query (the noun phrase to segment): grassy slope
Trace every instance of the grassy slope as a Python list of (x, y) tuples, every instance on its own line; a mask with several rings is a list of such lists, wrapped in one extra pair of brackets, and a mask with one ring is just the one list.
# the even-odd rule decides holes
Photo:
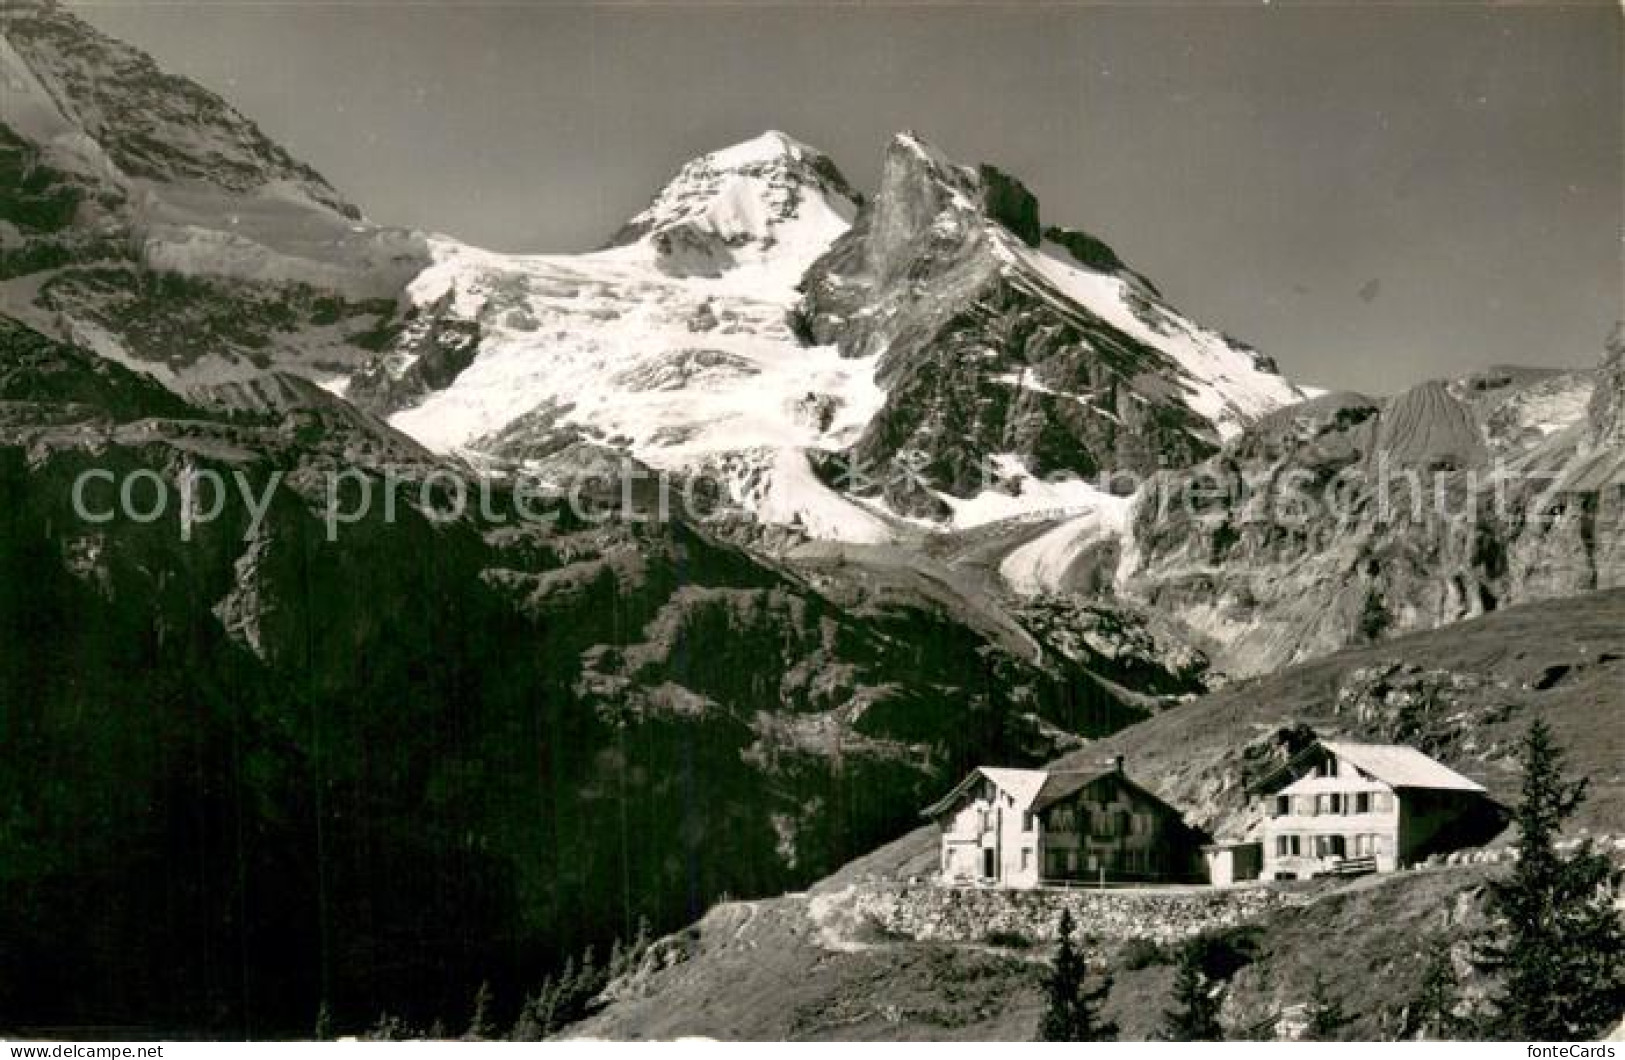
[[(1490, 693), (1511, 710), (1478, 728), (1475, 746), (1496, 756), (1491, 760), (1445, 755), (1446, 764), (1482, 783), (1502, 802), (1515, 802), (1519, 780), (1514, 760), (1499, 756), (1512, 748), (1532, 717), (1542, 717), (1551, 725), (1574, 773), (1590, 777), (1589, 796), (1575, 823), (1576, 828), (1611, 834), (1625, 831), (1625, 590), (1526, 605), (1447, 627), (1344, 652), (1237, 684), (1140, 722), (1059, 761), (1066, 766), (1089, 765), (1122, 752), (1131, 775), (1184, 809), (1210, 798), (1216, 785), (1230, 781), (1232, 751), (1263, 733), (1302, 721), (1325, 735), (1373, 736), (1356, 717), (1336, 712), (1337, 691), (1350, 671), (1393, 660), (1441, 670), (1504, 679), (1509, 686)], [(935, 830), (928, 825), (880, 848), (841, 871), (904, 875), (929, 871), (936, 852)], [(1531, 687), (1551, 666), (1568, 664), (1573, 669), (1549, 689)]]
[[(1571, 771), (1591, 778), (1591, 794), (1574, 825), (1614, 834), (1625, 832), (1625, 655), (1625, 589), (1530, 604), (1443, 628), (1344, 652), (1235, 685), (1135, 725), (1074, 756), (1084, 762), (1115, 753), (1125, 754), (1130, 771), (1182, 807), (1200, 804), (1226, 754), (1265, 732), (1301, 721), (1322, 734), (1381, 740), (1371, 721), (1337, 709), (1338, 692), (1353, 671), (1396, 661), (1486, 682), (1455, 697), (1441, 711), (1444, 729), (1453, 711), (1472, 711), (1469, 738), (1433, 752), (1456, 770), (1484, 784), (1499, 801), (1515, 802), (1520, 778), (1513, 752), (1530, 719), (1544, 717), (1567, 752)], [(1570, 668), (1547, 688), (1535, 687), (1562, 665)]]
[[(923, 827), (849, 864), (806, 894), (719, 906), (673, 943), (685, 958), (646, 979), (575, 1032), (586, 1036), (661, 1038), (688, 1035), (752, 1039), (809, 1038), (869, 1039), (936, 1038), (987, 1040), (1031, 1038), (1041, 1009), (1041, 965), (1028, 953), (864, 937), (861, 927), (842, 929), (828, 911), (842, 889), (870, 878), (926, 874), (935, 864), (935, 831)], [(1482, 752), (1511, 745), (1532, 716), (1546, 717), (1570, 755), (1571, 767), (1592, 777), (1592, 792), (1578, 826), (1615, 834), (1625, 831), (1625, 729), (1618, 716), (1625, 703), (1625, 590), (1515, 608), (1483, 619), (1344, 653), (1226, 689), (1138, 724), (1074, 756), (1082, 761), (1121, 750), (1136, 774), (1173, 797), (1209, 791), (1228, 750), (1274, 727), (1304, 721), (1323, 731), (1365, 735), (1356, 719), (1335, 712), (1336, 693), (1351, 670), (1395, 659), (1429, 668), (1488, 677), (1506, 709), (1482, 725), (1472, 746)], [(1305, 999), (1313, 967), (1325, 967), (1326, 938), (1342, 940), (1331, 989), (1358, 1018), (1353, 1034), (1376, 1035), (1416, 989), (1432, 933), (1471, 923), (1469, 897), (1494, 869), (1467, 866), (1361, 880), (1328, 891), (1310, 906), (1273, 913), (1258, 961), (1238, 974), (1226, 1003), (1226, 1022), (1246, 1026)], [(1157, 965), (1119, 973), (1107, 1010), (1130, 1038), (1151, 1035), (1167, 998), (1171, 969)], [(1449, 764), (1481, 780), (1503, 800), (1515, 796), (1517, 777), (1510, 765), (1491, 753), (1486, 761), (1467, 755)], [(1531, 687), (1555, 664), (1573, 668), (1548, 689)]]
[[(841, 920), (822, 904), (840, 906), (839, 892), (819, 887), (814, 892), (718, 906), (690, 930), (666, 943), (684, 959), (640, 979), (625, 996), (570, 1033), (579, 1037), (666, 1039), (689, 1036), (752, 1040), (1031, 1040), (1043, 1008), (1042, 982), (1048, 950), (1021, 951), (882, 938)], [(1315, 969), (1327, 971), (1329, 991), (1357, 1021), (1348, 1029), (1352, 1037), (1379, 1037), (1396, 1024), (1401, 1008), (1416, 996), (1435, 934), (1475, 924), (1472, 898), (1493, 868), (1465, 865), (1361, 880), (1332, 887), (1308, 906), (1278, 910), (1265, 922), (1256, 959), (1235, 976), (1222, 1015), (1228, 1028), (1253, 1027), (1306, 1000)], [(1130, 970), (1118, 969), (1104, 1011), (1128, 1041), (1154, 1037), (1170, 994), (1174, 969), (1165, 962)], [(1327, 939), (1337, 939), (1337, 962), (1327, 963)]]

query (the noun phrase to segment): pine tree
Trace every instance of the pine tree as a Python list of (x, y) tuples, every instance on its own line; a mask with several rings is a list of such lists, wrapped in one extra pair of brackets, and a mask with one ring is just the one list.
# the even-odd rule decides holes
[(473, 1005), (473, 1013), (469, 1027), (464, 1036), (465, 1040), (481, 1041), (490, 1040), (495, 1037), (495, 1026), (491, 1011), (493, 1000), (489, 982), (482, 982), (476, 993)]
[(593, 948), (589, 945), (584, 952), (580, 965), (573, 975), (562, 981), (563, 998), (560, 1005), (559, 1021), (561, 1025), (574, 1022), (584, 1018), (592, 1000), (602, 988), (599, 971), (596, 967)]
[(1087, 984), (1087, 961), (1073, 942), (1074, 923), (1069, 911), (1063, 910), (1058, 929), (1059, 945), (1054, 965), (1046, 983), (1047, 1007), (1040, 1025), (1040, 1038), (1046, 1041), (1101, 1041), (1116, 1039), (1116, 1025), (1099, 1020), (1098, 1009), (1110, 991), (1111, 981), (1108, 976), (1091, 989)]
[(560, 990), (559, 981), (550, 976), (544, 980), (543, 986), (537, 997), (535, 1016), (543, 1041), (561, 1025), (558, 1017)]
[(1313, 980), (1306, 1015), (1306, 1028), (1303, 1038), (1308, 1041), (1325, 1042), (1340, 1041), (1343, 1033), (1352, 1020), (1343, 1010), (1339, 1001), (1332, 996), (1322, 975), (1317, 971)]
[(570, 1011), (577, 975), (577, 966), (575, 956), (568, 957), (557, 979), (552, 1001), (552, 1011), (553, 1025), (555, 1029), (572, 1022)]
[(1554, 1041), (1590, 1039), (1615, 1020), (1625, 1004), (1625, 927), (1610, 898), (1621, 881), (1608, 858), (1585, 843), (1568, 859), (1559, 855), (1555, 843), (1564, 822), (1571, 818), (1585, 797), (1586, 780), (1568, 781), (1563, 775), (1563, 757), (1544, 722), (1534, 721), (1523, 740), (1521, 801), (1515, 812), (1518, 859), (1508, 879), (1491, 884), (1488, 906), (1495, 925), (1493, 936), (1479, 949), (1478, 962), (1503, 976), (1502, 991), (1496, 1001), (1496, 1037), (1512, 1040)]
[(601, 991), (603, 984), (600, 970), (596, 967), (593, 947), (589, 945), (584, 951), (582, 963), (575, 989), (575, 1007), (583, 1014), (593, 998)]
[(1213, 986), (1203, 967), (1204, 945), (1200, 939), (1192, 939), (1181, 948), (1173, 992), (1174, 1008), (1164, 1013), (1160, 1036), (1165, 1040), (1186, 1042), (1223, 1041), (1223, 1032), (1218, 1018), (1220, 1001), (1213, 991)]
[(1456, 1013), (1460, 998), (1460, 986), (1448, 938), (1434, 939), (1431, 949), (1432, 955), (1425, 970), (1418, 993), (1410, 1008), (1407, 1024), (1414, 1035), (1423, 1040), (1457, 1040), (1464, 1029)]

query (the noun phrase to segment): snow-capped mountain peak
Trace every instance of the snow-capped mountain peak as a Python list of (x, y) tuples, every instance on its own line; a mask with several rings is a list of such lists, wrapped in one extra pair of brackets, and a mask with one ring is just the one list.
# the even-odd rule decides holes
[[(883, 397), (873, 384), (874, 358), (843, 358), (833, 347), (807, 348), (787, 320), (805, 269), (845, 232), (857, 209), (856, 198), (827, 155), (779, 131), (770, 132), (689, 160), (601, 252), (575, 255), (497, 255), (445, 239), (434, 246), (435, 263), (412, 283), (408, 295), (426, 315), (450, 314), (478, 339), (472, 360), (453, 382), (394, 414), (393, 425), (435, 449), (460, 449), (531, 464), (574, 439), (621, 449), (652, 468), (716, 476), (738, 506), (765, 522), (798, 526), (812, 536), (881, 541), (889, 535), (883, 520), (824, 485), (813, 472), (808, 451), (841, 449), (854, 441)], [(397, 371), (413, 369), (409, 354), (398, 359)]]
[(684, 164), (645, 209), (628, 221), (611, 241), (611, 246), (640, 248), (668, 275), (715, 277), (740, 268), (771, 273), (767, 279), (794, 282), (805, 269), (846, 228), (857, 211), (856, 197), (836, 166), (823, 152), (775, 129), (753, 138), (697, 157)]

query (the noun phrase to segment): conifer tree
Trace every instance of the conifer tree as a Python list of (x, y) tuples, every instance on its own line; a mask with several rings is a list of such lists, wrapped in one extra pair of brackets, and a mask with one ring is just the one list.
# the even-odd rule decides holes
[(491, 1012), (493, 1000), (489, 982), (482, 982), (476, 993), (473, 1005), (473, 1013), (464, 1039), (477, 1041), (490, 1040), (495, 1036), (494, 1020)]
[(1092, 988), (1088, 985), (1087, 961), (1073, 941), (1074, 923), (1069, 911), (1063, 910), (1058, 929), (1059, 945), (1054, 965), (1046, 983), (1047, 1008), (1040, 1025), (1040, 1038), (1047, 1041), (1100, 1041), (1116, 1039), (1117, 1026), (1099, 1019), (1099, 1008), (1110, 991), (1111, 981), (1108, 976)]
[(319, 1041), (331, 1041), (334, 1037), (330, 1007), (324, 999), (319, 1006), (314, 1029), (314, 1040)]
[(1224, 1040), (1219, 1018), (1220, 1000), (1214, 993), (1212, 984), (1203, 967), (1204, 946), (1201, 939), (1191, 939), (1181, 949), (1173, 991), (1173, 1008), (1164, 1013), (1161, 1036), (1164, 1040), (1190, 1042)]
[(375, 1024), (366, 1034), (366, 1040), (375, 1041), (395, 1041), (404, 1040), (407, 1036), (407, 1031), (401, 1019), (381, 1012)]
[(1320, 1042), (1339, 1041), (1352, 1019), (1344, 1011), (1339, 1001), (1333, 997), (1323, 976), (1317, 971), (1313, 980), (1306, 1015), (1306, 1026), (1304, 1040)]
[(542, 1000), (548, 984), (544, 984), (543, 990), (524, 999), (510, 1035), (510, 1040), (517, 1042), (538, 1042), (546, 1038), (540, 1017)]
[(1455, 1040), (1461, 1037), (1464, 1029), (1456, 1012), (1460, 999), (1460, 985), (1448, 939), (1438, 938), (1431, 947), (1432, 955), (1424, 972), (1419, 991), (1411, 1007), (1408, 1022), (1415, 1036), (1424, 1040)]

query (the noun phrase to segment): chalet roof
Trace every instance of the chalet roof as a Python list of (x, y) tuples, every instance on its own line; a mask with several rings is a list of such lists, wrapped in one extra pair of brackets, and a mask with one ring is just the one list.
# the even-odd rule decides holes
[(1026, 807), (1042, 788), (1049, 774), (1041, 770), (1030, 770), (1007, 768), (979, 768), (976, 772), (985, 776), (995, 784), (1000, 790), (1013, 797), (1018, 807)]
[(1483, 786), (1457, 773), (1413, 747), (1397, 744), (1377, 744), (1322, 740), (1306, 748), (1279, 769), (1249, 786), (1254, 793), (1278, 790), (1283, 776), (1290, 782), (1294, 767), (1316, 753), (1323, 750), (1349, 762), (1364, 772), (1396, 789), (1421, 789), (1461, 791), (1485, 793)]
[(1363, 771), (1395, 788), (1417, 788), (1485, 792), (1483, 786), (1459, 774), (1414, 748), (1405, 745), (1348, 743), (1337, 741), (1322, 741), (1320, 745), (1339, 758), (1350, 762)]
[(987, 767), (977, 767), (945, 796), (922, 811), (922, 816), (936, 817), (953, 805), (978, 778), (985, 778), (993, 783), (999, 790), (1012, 798), (1017, 809), (1036, 811), (1080, 790), (1096, 780), (1116, 771), (1111, 769), (1087, 771), (1053, 771)]

